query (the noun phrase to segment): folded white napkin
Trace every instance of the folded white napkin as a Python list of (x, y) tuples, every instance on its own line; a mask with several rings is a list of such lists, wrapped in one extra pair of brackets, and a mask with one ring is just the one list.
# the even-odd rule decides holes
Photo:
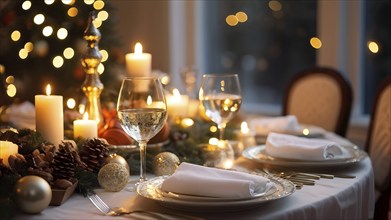
[(329, 140), (319, 139), (311, 139), (303, 137), (299, 137), (291, 135), (275, 133), (269, 133), (266, 141), (266, 145), (265, 149), (267, 154), (274, 157), (281, 158), (292, 159), (309, 160), (318, 161), (336, 159), (343, 159), (351, 157), (351, 156), (347, 150), (337, 143)]
[(165, 191), (181, 194), (222, 198), (250, 198), (266, 192), (274, 187), (274, 183), (264, 177), (236, 171), (207, 167), (186, 163), (181, 163), (177, 170), (163, 182), (161, 189)]
[(267, 134), (270, 132), (296, 132), (301, 130), (301, 128), (295, 115), (288, 115), (286, 116), (272, 117), (258, 118), (254, 119), (249, 122), (250, 129), (254, 130), (258, 134)]

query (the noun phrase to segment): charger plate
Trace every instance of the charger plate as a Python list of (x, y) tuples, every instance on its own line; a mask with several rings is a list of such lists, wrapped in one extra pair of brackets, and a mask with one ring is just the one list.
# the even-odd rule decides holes
[(292, 167), (299, 168), (336, 168), (348, 166), (359, 162), (368, 156), (367, 153), (360, 149), (356, 146), (345, 146), (344, 148), (349, 152), (351, 156), (347, 158), (343, 159), (332, 159), (320, 161), (302, 160), (277, 158), (270, 155), (266, 153), (265, 149), (265, 145), (256, 146), (247, 148), (242, 152), (242, 156), (258, 163), (275, 166), (287, 167), (292, 168)]
[(271, 190), (264, 194), (253, 198), (235, 199), (220, 199), (208, 197), (186, 196), (182, 195), (174, 196), (176, 194), (167, 194), (170, 192), (164, 192), (160, 189), (163, 182), (168, 176), (162, 176), (156, 177), (141, 183), (137, 188), (137, 193), (143, 197), (152, 200), (165, 207), (180, 210), (199, 212), (227, 212), (241, 210), (263, 205), (263, 204), (284, 198), (295, 192), (295, 185), (290, 181), (274, 176), (269, 176), (265, 174), (264, 176), (270, 179), (275, 185), (275, 189)]

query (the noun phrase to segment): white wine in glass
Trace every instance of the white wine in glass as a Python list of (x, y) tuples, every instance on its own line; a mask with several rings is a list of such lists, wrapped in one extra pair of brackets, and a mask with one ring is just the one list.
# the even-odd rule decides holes
[(238, 75), (236, 74), (203, 74), (202, 81), (199, 93), (199, 98), (205, 110), (205, 115), (218, 125), (220, 133), (220, 140), (224, 140), (224, 132), (226, 125), (236, 114), (239, 110), (241, 106), (242, 101), (241, 90)]
[(123, 80), (119, 94), (117, 105), (117, 110), (120, 123), (125, 132), (138, 143), (140, 150), (140, 175), (139, 182), (146, 181), (146, 149), (148, 141), (156, 135), (163, 127), (167, 118), (167, 108), (162, 85), (158, 77), (133, 77), (131, 78), (127, 78)]

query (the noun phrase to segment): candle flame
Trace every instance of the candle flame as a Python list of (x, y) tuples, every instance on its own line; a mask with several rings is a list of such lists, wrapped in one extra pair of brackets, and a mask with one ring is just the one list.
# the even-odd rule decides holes
[(142, 48), (143, 50), (142, 45), (142, 44), (138, 42), (135, 44), (135, 46), (134, 53), (140, 55), (142, 54)]
[(46, 88), (46, 93), (49, 97), (51, 94), (51, 87), (49, 83)]
[(147, 98), (147, 104), (149, 107), (152, 103), (152, 98), (153, 97), (149, 96)]
[(175, 88), (174, 90), (173, 88), (173, 95), (176, 97), (180, 97), (180, 93), (179, 90)]
[(89, 118), (88, 112), (86, 112), (83, 116), (83, 120), (88, 120)]
[(249, 132), (249, 130), (247, 122), (243, 121), (241, 124), (241, 132), (244, 134), (248, 134)]

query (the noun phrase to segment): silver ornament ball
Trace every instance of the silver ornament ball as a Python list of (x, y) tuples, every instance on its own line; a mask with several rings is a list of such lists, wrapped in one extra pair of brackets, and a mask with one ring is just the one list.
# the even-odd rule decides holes
[(50, 186), (47, 181), (40, 177), (36, 176), (26, 176), (19, 179), (15, 185), (15, 190), (16, 202), (18, 206), (23, 212), (31, 214), (35, 214), (39, 213), (49, 206), (52, 196), (52, 191)]
[(179, 166), (180, 162), (179, 158), (174, 154), (169, 152), (161, 152), (154, 157), (153, 162), (153, 172), (156, 173), (154, 174), (159, 176), (164, 175), (170, 175), (174, 173), (178, 166)]
[(111, 163), (117, 163), (124, 166), (128, 171), (130, 174), (130, 168), (128, 162), (127, 163), (126, 159), (121, 156), (114, 153), (115, 154), (110, 154), (109, 156), (105, 158), (105, 162), (104, 165)]

